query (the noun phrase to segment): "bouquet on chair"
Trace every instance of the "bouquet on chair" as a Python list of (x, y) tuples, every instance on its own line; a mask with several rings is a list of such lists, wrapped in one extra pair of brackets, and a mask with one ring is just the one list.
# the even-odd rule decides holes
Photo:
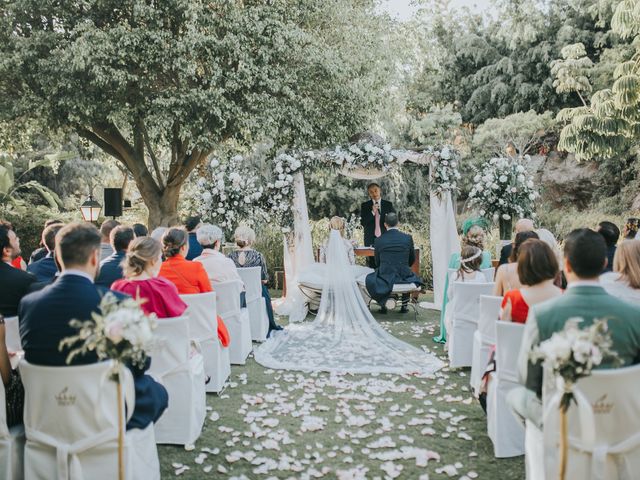
[(530, 354), (530, 359), (534, 362), (542, 360), (547, 367), (551, 369), (554, 375), (561, 385), (562, 391), (559, 403), (560, 415), (560, 480), (565, 478), (568, 445), (567, 438), (567, 420), (566, 413), (574, 397), (573, 388), (579, 379), (591, 375), (593, 369), (598, 366), (606, 359), (615, 365), (619, 360), (618, 356), (612, 349), (612, 341), (605, 319), (596, 320), (589, 326), (582, 329), (578, 327), (583, 318), (572, 318), (567, 321), (563, 330), (555, 333), (547, 340), (540, 343)]
[(156, 315), (146, 315), (140, 307), (141, 301), (129, 298), (121, 301), (112, 293), (107, 293), (102, 299), (98, 309), (100, 313), (94, 312), (90, 320), (82, 321), (74, 319), (69, 325), (79, 330), (75, 336), (65, 338), (60, 342), (59, 349), (77, 347), (69, 352), (66, 361), (70, 364), (77, 355), (94, 351), (100, 360), (114, 360), (114, 366), (111, 379), (116, 382), (118, 399), (118, 447), (119, 479), (124, 479), (123, 449), (124, 443), (124, 415), (122, 401), (122, 384), (120, 376), (124, 365), (133, 365), (143, 368), (148, 357), (147, 353), (153, 344), (153, 336), (152, 332), (156, 325)]

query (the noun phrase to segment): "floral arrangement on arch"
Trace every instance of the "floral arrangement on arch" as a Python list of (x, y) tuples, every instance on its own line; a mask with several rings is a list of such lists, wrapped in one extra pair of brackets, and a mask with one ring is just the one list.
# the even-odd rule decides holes
[(232, 229), (241, 222), (252, 224), (257, 220), (266, 216), (260, 205), (265, 190), (260, 184), (260, 177), (248, 167), (247, 161), (241, 155), (237, 155), (224, 162), (220, 162), (217, 158), (213, 158), (205, 168), (205, 175), (199, 178), (196, 183), (196, 190), (192, 195), (197, 199), (196, 206), (198, 212), (202, 218), (216, 223), (222, 228)]
[(430, 147), (423, 152), (430, 158), (431, 168), (431, 192), (440, 195), (448, 191), (454, 194), (459, 192), (459, 188), (458, 183), (461, 178), (459, 170), (459, 165), (460, 157), (457, 151), (451, 149), (447, 146), (443, 146), (440, 150)]
[(350, 145), (346, 147), (336, 146), (334, 150), (330, 151), (325, 154), (326, 159), (336, 166), (343, 169), (352, 170), (358, 168), (369, 169), (373, 168), (387, 172), (397, 160), (396, 156), (392, 152), (391, 144), (386, 143), (379, 145), (366, 141), (361, 141)]
[(289, 232), (293, 223), (293, 215), (292, 208), (294, 189), (293, 185), (294, 181), (294, 174), (300, 170), (308, 163), (314, 159), (314, 154), (310, 152), (305, 154), (295, 154), (293, 155), (285, 153), (280, 154), (274, 159), (272, 179), (267, 183), (266, 190), (266, 195), (262, 207), (268, 213), (271, 220), (277, 222), (285, 233)]
[(534, 184), (533, 178), (519, 159), (509, 158), (492, 158), (478, 171), (474, 178), (474, 184), (469, 194), (470, 206), (477, 208), (481, 216), (494, 221), (511, 221), (515, 218), (535, 217), (534, 206), (540, 195)]

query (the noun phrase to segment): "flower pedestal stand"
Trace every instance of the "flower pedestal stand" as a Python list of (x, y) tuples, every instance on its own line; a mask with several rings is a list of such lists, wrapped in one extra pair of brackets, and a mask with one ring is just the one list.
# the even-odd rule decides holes
[(500, 239), (503, 241), (507, 240), (511, 241), (512, 231), (512, 219), (507, 220), (503, 218), (499, 218)]

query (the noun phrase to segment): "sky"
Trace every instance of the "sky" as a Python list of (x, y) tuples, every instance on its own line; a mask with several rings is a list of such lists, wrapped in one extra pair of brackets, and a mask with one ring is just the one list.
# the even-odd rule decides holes
[[(381, 9), (388, 12), (393, 16), (401, 20), (405, 20), (409, 18), (417, 11), (418, 7), (412, 4), (412, 0), (382, 0)], [(489, 8), (489, 0), (451, 0), (451, 7), (468, 7), (479, 12)]]

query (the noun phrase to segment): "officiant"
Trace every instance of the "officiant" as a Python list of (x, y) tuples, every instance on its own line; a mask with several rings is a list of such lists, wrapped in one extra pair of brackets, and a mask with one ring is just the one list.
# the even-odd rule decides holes
[[(390, 201), (382, 200), (382, 188), (376, 183), (369, 183), (367, 190), (370, 200), (361, 204), (360, 218), (361, 224), (364, 229), (364, 245), (368, 247), (373, 246), (375, 239), (381, 236), (386, 230), (384, 219), (387, 213), (395, 212), (393, 205)], [(371, 255), (368, 259), (368, 266), (371, 268), (376, 268), (375, 257)]]

